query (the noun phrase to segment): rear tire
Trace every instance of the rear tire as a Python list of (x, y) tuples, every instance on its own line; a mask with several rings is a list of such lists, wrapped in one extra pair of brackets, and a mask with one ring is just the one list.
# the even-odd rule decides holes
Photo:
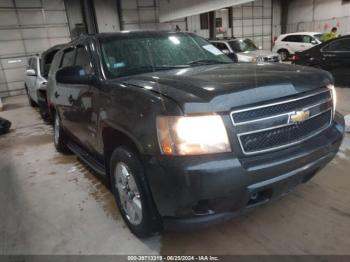
[(112, 154), (110, 162), (111, 187), (115, 197), (116, 203), (125, 222), (133, 234), (140, 238), (144, 238), (152, 236), (153, 234), (161, 229), (161, 221), (154, 205), (152, 199), (144, 173), (143, 166), (136, 153), (126, 147), (122, 146), (117, 148)]
[(42, 91), (38, 91), (37, 93), (38, 101), (39, 111), (42, 118), (45, 122), (49, 122), (50, 120), (49, 110), (46, 96), (46, 92)]
[(70, 152), (70, 151), (67, 146), (67, 139), (65, 134), (63, 130), (61, 125), (61, 121), (57, 112), (56, 112), (54, 120), (54, 144), (57, 151), (61, 153), (66, 154)]
[(282, 61), (287, 61), (289, 60), (290, 54), (288, 50), (282, 49), (278, 51), (278, 53), (280, 56)]

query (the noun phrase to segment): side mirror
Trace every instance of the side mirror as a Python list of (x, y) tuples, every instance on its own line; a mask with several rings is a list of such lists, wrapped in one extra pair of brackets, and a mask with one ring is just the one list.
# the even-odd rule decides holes
[(36, 73), (34, 69), (27, 69), (26, 71), (26, 75), (29, 76), (36, 76)]
[(312, 40), (311, 43), (311, 44), (316, 45), (317, 45), (317, 41), (316, 40)]
[(223, 49), (222, 52), (226, 55), (230, 54), (230, 51), (227, 49)]
[(56, 80), (58, 83), (67, 84), (84, 84), (88, 85), (92, 83), (94, 79), (95, 79), (93, 75), (87, 74), (85, 70), (80, 66), (71, 66), (63, 68), (56, 72)]

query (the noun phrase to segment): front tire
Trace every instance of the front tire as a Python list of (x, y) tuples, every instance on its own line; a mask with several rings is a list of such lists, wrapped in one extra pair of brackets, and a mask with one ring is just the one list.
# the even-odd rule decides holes
[(56, 150), (61, 153), (65, 154), (69, 153), (69, 150), (67, 146), (67, 139), (61, 125), (61, 121), (59, 116), (57, 112), (56, 111), (54, 122), (54, 142)]
[(287, 51), (289, 50), (281, 49), (283, 50), (279, 50), (278, 53), (280, 56), (282, 61), (287, 61), (289, 59), (290, 55), (291, 54)]
[(151, 236), (161, 228), (160, 220), (150, 194), (144, 173), (143, 167), (138, 157), (133, 151), (126, 147), (118, 147), (112, 154), (110, 162), (111, 186), (116, 202), (124, 221), (132, 232), (139, 238), (143, 238)]
[(42, 118), (45, 122), (49, 122), (50, 120), (48, 105), (46, 95), (46, 93), (42, 91), (38, 91), (37, 93), (38, 101), (39, 111)]

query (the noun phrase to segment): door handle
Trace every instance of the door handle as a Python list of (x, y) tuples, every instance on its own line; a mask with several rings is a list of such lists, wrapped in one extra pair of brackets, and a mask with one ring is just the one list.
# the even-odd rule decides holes
[(69, 103), (72, 104), (73, 104), (74, 100), (71, 94), (68, 98)]
[(60, 96), (57, 91), (54, 93), (55, 98), (58, 98)]
[(336, 57), (336, 55), (334, 54), (325, 54), (322, 56), (327, 57)]

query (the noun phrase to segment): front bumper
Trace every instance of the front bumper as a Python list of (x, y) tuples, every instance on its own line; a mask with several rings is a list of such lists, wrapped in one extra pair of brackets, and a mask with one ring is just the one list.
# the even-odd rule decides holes
[(206, 156), (178, 157), (169, 157), (151, 158), (144, 161), (147, 176), (154, 201), (159, 213), (164, 219), (164, 225), (168, 228), (192, 228), (224, 221), (288, 193), (296, 186), (309, 180), (321, 169), (335, 157), (341, 144), (344, 134), (344, 119), (340, 114), (336, 114), (335, 120), (331, 127), (300, 145), (295, 146), (276, 152), (253, 157), (239, 158), (234, 157), (232, 153)]

